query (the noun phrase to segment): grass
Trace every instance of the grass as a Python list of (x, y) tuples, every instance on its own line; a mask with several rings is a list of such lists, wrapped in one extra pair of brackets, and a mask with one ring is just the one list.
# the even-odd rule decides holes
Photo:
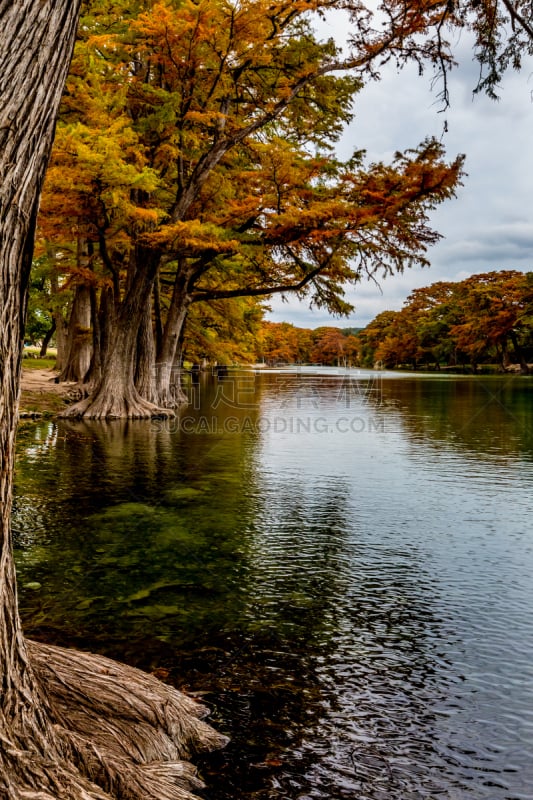
[(56, 393), (24, 390), (21, 394), (19, 413), (22, 416), (36, 415), (46, 417), (55, 416), (65, 408), (65, 403), (62, 397)]
[(23, 350), (23, 369), (52, 369), (55, 364), (57, 356), (57, 352), (56, 348), (48, 348), (47, 355), (43, 358), (40, 357), (40, 347), (31, 345), (26, 345)]
[(44, 358), (25, 356), (22, 363), (24, 369), (51, 369), (54, 367), (56, 360), (55, 355), (53, 356), (48, 356)]
[[(48, 417), (55, 416), (64, 409), (64, 401), (60, 393), (51, 387), (42, 389), (42, 382), (34, 388), (22, 389), (20, 403), (20, 416), (25, 417), (31, 416)], [(39, 347), (24, 347), (23, 368), (24, 372), (39, 370), (50, 371), (50, 378), (54, 377), (52, 372), (56, 361), (56, 349), (50, 351), (45, 358), (39, 358)]]

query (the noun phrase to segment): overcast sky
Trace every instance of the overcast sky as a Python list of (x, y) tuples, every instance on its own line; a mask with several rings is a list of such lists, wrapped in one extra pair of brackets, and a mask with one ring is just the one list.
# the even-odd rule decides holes
[[(431, 72), (420, 77), (414, 67), (405, 69), (398, 75), (394, 69), (382, 70), (382, 81), (364, 87), (356, 102), (355, 117), (339, 146), (339, 155), (348, 157), (355, 148), (366, 148), (370, 160), (390, 160), (395, 151), (415, 146), (430, 134), (442, 139), (450, 159), (458, 153), (466, 153), (466, 176), (456, 198), (446, 202), (431, 215), (434, 227), (445, 237), (427, 253), (432, 267), (407, 270), (403, 275), (386, 278), (381, 284), (381, 290), (369, 281), (347, 291), (347, 298), (357, 306), (350, 318), (335, 318), (322, 311), (310, 310), (306, 301), (272, 299), (270, 319), (313, 328), (321, 325), (364, 326), (383, 310), (401, 308), (408, 294), (415, 288), (441, 280), (460, 280), (473, 274), (502, 269), (533, 270), (533, 62), (520, 73), (506, 75), (498, 103), (471, 93), (479, 73), (465, 34), (455, 44), (460, 67), (453, 71), (450, 81), (451, 108), (440, 114), (436, 90), (431, 90)], [(447, 120), (448, 133), (442, 131)], [(331, 24), (331, 36), (336, 32)]]

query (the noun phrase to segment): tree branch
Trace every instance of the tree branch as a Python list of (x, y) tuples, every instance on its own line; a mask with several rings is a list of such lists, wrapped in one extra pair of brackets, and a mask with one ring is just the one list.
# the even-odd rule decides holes
[(502, 1), (510, 16), (512, 21), (518, 23), (529, 36), (533, 41), (533, 26), (517, 9), (510, 0), (502, 0)]

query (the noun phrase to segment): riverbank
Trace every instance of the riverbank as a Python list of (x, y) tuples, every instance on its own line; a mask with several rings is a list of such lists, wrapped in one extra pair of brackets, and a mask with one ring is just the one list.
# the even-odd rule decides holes
[(58, 373), (52, 368), (28, 368), (23, 365), (21, 380), (21, 393), (19, 415), (21, 419), (26, 419), (55, 416), (64, 408), (65, 403), (64, 398), (71, 385), (66, 383), (55, 383)]

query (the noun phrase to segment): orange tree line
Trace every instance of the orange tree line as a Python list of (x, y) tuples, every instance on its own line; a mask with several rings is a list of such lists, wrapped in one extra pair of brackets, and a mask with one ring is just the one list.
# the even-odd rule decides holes
[(533, 361), (533, 272), (523, 273), (513, 269), (474, 275), (460, 282), (441, 281), (413, 290), (400, 311), (383, 311), (362, 330), (322, 327), (314, 330), (295, 327), (288, 323), (263, 322), (258, 339), (258, 355), (269, 363), (318, 363), (326, 365), (371, 367), (378, 365), (390, 368), (402, 367), (436, 369), (448, 367), (469, 368), (475, 372), (481, 364), (494, 363), (503, 371), (515, 364), (524, 373), (529, 372), (528, 363)]

